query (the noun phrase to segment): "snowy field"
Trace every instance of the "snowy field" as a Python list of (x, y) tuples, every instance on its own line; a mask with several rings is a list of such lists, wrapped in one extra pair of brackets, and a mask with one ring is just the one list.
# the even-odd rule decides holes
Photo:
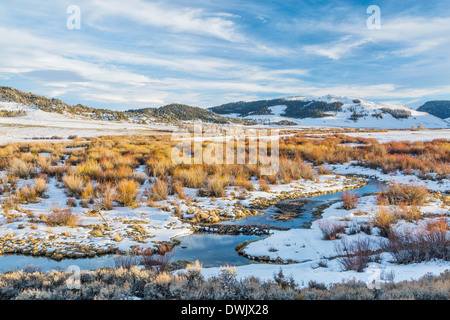
[(21, 110), (25, 111), (27, 115), (16, 117), (0, 117), (0, 144), (15, 142), (29, 141), (35, 137), (40, 138), (60, 137), (64, 139), (72, 135), (76, 135), (79, 137), (95, 137), (105, 135), (154, 134), (160, 131), (173, 130), (177, 128), (166, 124), (155, 124), (143, 125), (126, 122), (106, 121), (99, 121), (61, 114), (45, 112), (34, 107), (22, 105), (15, 103), (0, 102), (0, 110), (16, 111)]
[[(384, 174), (377, 170), (360, 167), (352, 163), (328, 166), (332, 173), (320, 175), (315, 181), (297, 180), (287, 184), (270, 185), (270, 191), (262, 191), (257, 180), (252, 180), (255, 190), (247, 192), (244, 198), (239, 198), (235, 188), (226, 188), (226, 195), (220, 198), (200, 197), (198, 189), (185, 189), (189, 201), (170, 196), (153, 207), (147, 205), (144, 190), (152, 187), (154, 181), (147, 176), (138, 198), (141, 202), (135, 207), (114, 207), (106, 216), (90, 214), (79, 204), (71, 210), (81, 218), (78, 228), (60, 227), (49, 228), (42, 224), (29, 224), (30, 216), (37, 217), (52, 210), (52, 206), (65, 207), (69, 199), (61, 182), (49, 178), (47, 196), (38, 202), (23, 205), (23, 211), (11, 211), (15, 221), (10, 223), (4, 215), (0, 216), (0, 237), (7, 242), (11, 240), (12, 247), (19, 248), (28, 253), (39, 255), (45, 252), (47, 256), (57, 260), (66, 257), (77, 257), (81, 247), (84, 255), (94, 256), (112, 249), (126, 251), (138, 246), (152, 247), (163, 241), (170, 241), (179, 236), (193, 233), (190, 222), (205, 212), (218, 221), (241, 218), (262, 213), (250, 207), (269, 201), (275, 203), (289, 194), (310, 196), (360, 187), (364, 179), (345, 176), (354, 175), (373, 177), (388, 183), (396, 182), (412, 185), (420, 185), (433, 192), (447, 193), (450, 189), (450, 180), (423, 180), (414, 175), (398, 174)], [(329, 284), (351, 279), (369, 281), (375, 277), (378, 281), (392, 280), (397, 281), (417, 279), (428, 273), (438, 274), (450, 268), (448, 261), (437, 260), (401, 265), (393, 263), (391, 254), (384, 252), (362, 272), (343, 271), (336, 254), (336, 244), (344, 240), (369, 239), (374, 246), (373, 251), (382, 238), (375, 227), (370, 235), (362, 232), (351, 233), (353, 228), (370, 223), (380, 208), (374, 195), (360, 197), (356, 208), (349, 210), (342, 209), (342, 202), (333, 203), (323, 211), (323, 216), (309, 227), (284, 231), (273, 231), (268, 237), (248, 244), (243, 250), (246, 256), (256, 259), (262, 258), (285, 263), (251, 263), (236, 268), (239, 277), (256, 276), (265, 279), (272, 279), (274, 274), (282, 269), (285, 275), (291, 275), (300, 286), (306, 286), (310, 280)], [(34, 108), (1, 102), (0, 107), (6, 110), (26, 110), (27, 116), (0, 119), (0, 144), (21, 141), (30, 141), (34, 137), (47, 137), (57, 136), (66, 139), (70, 135), (85, 137), (108, 135), (149, 134), (177, 129), (171, 126), (155, 124), (149, 125), (87, 120), (66, 115), (50, 114)], [(387, 132), (343, 133), (355, 137), (374, 138), (380, 142), (397, 141), (427, 141), (440, 138), (450, 139), (450, 129), (403, 131), (391, 130)], [(449, 205), (434, 195), (419, 209), (424, 218), (414, 222), (396, 221), (395, 228), (399, 230), (416, 230), (437, 217), (449, 220)], [(359, 124), (345, 120), (348, 114), (330, 119), (307, 119), (297, 124), (307, 126), (342, 126), (373, 127), (400, 128), (398, 120), (386, 119), (382, 120), (370, 119)], [(342, 238), (324, 241), (320, 224), (326, 222), (341, 223), (346, 231)], [(442, 120), (414, 111), (415, 125), (442, 128)], [(259, 116), (259, 120), (283, 121), (284, 106), (271, 107), (274, 116)], [(219, 268), (204, 268), (203, 273), (208, 276), (218, 273)], [(145, 175), (145, 165), (137, 168), (135, 173)], [(18, 183), (19, 188), (33, 181), (23, 180)], [(411, 128), (410, 121), (402, 127)], [(374, 107), (367, 101), (366, 108)], [(108, 228), (101, 227), (106, 220)], [(285, 127), (290, 130), (296, 127)], [(1, 196), (0, 200), (7, 200)]]
[(359, 133), (349, 132), (344, 134), (353, 137), (371, 138), (376, 139), (379, 143), (384, 143), (392, 141), (409, 141), (413, 142), (418, 141), (431, 141), (435, 139), (450, 139), (450, 129), (440, 129), (435, 130), (422, 130), (418, 131), (404, 130), (391, 130), (384, 132), (365, 132)]

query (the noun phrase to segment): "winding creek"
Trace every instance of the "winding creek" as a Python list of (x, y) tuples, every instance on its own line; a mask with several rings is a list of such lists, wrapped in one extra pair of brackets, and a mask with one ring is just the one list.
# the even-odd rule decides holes
[[(182, 260), (194, 261), (198, 260), (205, 267), (217, 267), (225, 265), (233, 265), (237, 266), (249, 264), (254, 262), (238, 254), (234, 247), (242, 242), (262, 239), (264, 236), (246, 235), (223, 235), (211, 233), (198, 233), (179, 237), (180, 244), (176, 246), (171, 255), (171, 261)], [(257, 216), (250, 216), (242, 219), (222, 222), (222, 224), (227, 224), (243, 226), (248, 225), (263, 225), (272, 227), (293, 228), (307, 228), (312, 222), (320, 217), (321, 209), (341, 199), (342, 192), (336, 192), (310, 198), (284, 201), (265, 210), (263, 215)], [(20, 255), (2, 255), (0, 259), (0, 272), (16, 270), (32, 265), (38, 267), (43, 271), (58, 270), (66, 270), (70, 265), (75, 265), (84, 270), (115, 266), (114, 256), (109, 255), (100, 257), (80, 259), (68, 259), (57, 261), (44, 257), (36, 257)], [(360, 196), (378, 191), (384, 183), (370, 178), (367, 185), (353, 191)]]

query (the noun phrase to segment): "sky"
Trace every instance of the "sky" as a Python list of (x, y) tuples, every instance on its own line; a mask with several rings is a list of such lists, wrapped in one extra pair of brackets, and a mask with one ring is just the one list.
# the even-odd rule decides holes
[[(432, 100), (450, 100), (450, 7), (446, 0), (410, 1), (377, 1), (225, 0), (178, 0), (164, 1), (142, 0), (52, 0), (44, 1), (22, 0), (0, 0), (0, 85), (60, 99), (70, 104), (80, 103), (93, 107), (123, 110), (179, 103), (202, 107), (210, 107), (232, 102), (306, 95), (313, 96), (333, 95), (406, 104)], [(381, 10), (378, 20), (373, 11), (366, 11), (373, 4)], [(370, 27), (374, 23), (379, 23), (379, 28)]]

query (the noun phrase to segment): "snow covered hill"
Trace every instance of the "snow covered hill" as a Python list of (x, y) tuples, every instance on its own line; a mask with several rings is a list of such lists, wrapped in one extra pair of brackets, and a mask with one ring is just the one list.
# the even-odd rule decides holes
[(24, 141), (35, 138), (41, 138), (60, 137), (64, 139), (71, 135), (76, 135), (82, 137), (106, 135), (137, 134), (143, 134), (157, 130), (169, 130), (176, 127), (165, 124), (140, 124), (120, 121), (93, 120), (90, 118), (78, 115), (64, 114), (43, 111), (36, 107), (16, 103), (0, 101), (0, 111), (10, 111), (11, 114), (21, 114), (17, 116), (0, 117), (0, 143), (5, 143), (19, 141)]
[(281, 99), (234, 103), (212, 108), (210, 110), (225, 116), (257, 121), (258, 123), (271, 125), (276, 124), (290, 123), (294, 125), (303, 126), (326, 127), (346, 127), (396, 129), (402, 129), (421, 126), (428, 128), (449, 128), (449, 122), (424, 112), (417, 111), (407, 107), (385, 103), (377, 103), (359, 99), (353, 99), (328, 95), (321, 97), (315, 97), (299, 96)]

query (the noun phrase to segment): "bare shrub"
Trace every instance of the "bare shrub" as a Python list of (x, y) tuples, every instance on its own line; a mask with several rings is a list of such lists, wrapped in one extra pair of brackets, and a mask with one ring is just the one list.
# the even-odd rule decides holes
[(178, 198), (181, 199), (186, 199), (186, 194), (183, 185), (180, 181), (174, 181), (173, 178), (170, 182), (169, 190), (169, 194), (174, 195), (174, 194), (178, 195)]
[(119, 268), (130, 269), (131, 267), (139, 265), (139, 261), (137, 257), (136, 256), (131, 254), (126, 254), (128, 255), (119, 255), (114, 258), (114, 260), (115, 268)]
[(415, 205), (410, 205), (409, 207), (407, 203), (400, 203), (396, 208), (396, 210), (395, 215), (400, 219), (411, 222), (419, 220), (421, 217), (420, 209)]
[(245, 178), (244, 178), (239, 177), (235, 179), (234, 184), (235, 186), (244, 188), (245, 189), (248, 191), (254, 191), (254, 186), (253, 182)]
[(347, 210), (348, 210), (356, 208), (356, 207), (358, 203), (358, 197), (356, 193), (352, 192), (344, 192), (341, 197), (343, 202), (343, 208)]
[(69, 193), (77, 198), (80, 198), (84, 188), (85, 182), (83, 178), (79, 176), (72, 174), (68, 175), (65, 175), (63, 178), (64, 186), (68, 189)]
[(393, 257), (395, 262), (399, 264), (403, 264), (418, 263), (435, 259), (442, 259), (448, 261), (450, 260), (450, 242), (447, 230), (432, 228), (428, 231), (425, 227), (412, 232), (408, 232), (404, 234), (400, 234), (396, 232), (391, 232), (388, 238), (381, 243), (381, 248), (385, 251), (389, 252)]
[(111, 184), (107, 183), (107, 184), (102, 186), (101, 190), (101, 199), (100, 197), (101, 206), (103, 210), (112, 210), (114, 206), (114, 202), (116, 198), (117, 194), (116, 188), (114, 188)]
[(35, 190), (34, 187), (29, 184), (26, 184), (16, 192), (16, 196), (19, 201), (23, 203), (34, 203), (38, 202), (37, 199), (38, 195)]
[(221, 176), (217, 175), (214, 175), (208, 179), (205, 187), (199, 190), (199, 195), (205, 197), (220, 197), (224, 196), (225, 192), (225, 187), (229, 185), (229, 181), (228, 177)]
[(450, 229), (446, 219), (444, 218), (438, 218), (440, 219), (435, 219), (427, 222), (425, 227), (427, 231), (433, 232), (434, 231), (442, 232), (449, 231)]
[(13, 158), (10, 162), (8, 167), (6, 169), (10, 175), (12, 175), (23, 179), (27, 179), (31, 177), (36, 173), (36, 169), (33, 165), (32, 163), (29, 163), (21, 159), (17, 158)]
[(331, 222), (328, 220), (319, 220), (318, 225), (323, 234), (323, 240), (332, 240), (339, 239), (341, 234), (345, 234), (345, 226), (337, 222)]
[(312, 165), (302, 162), (299, 167), (300, 174), (303, 179), (308, 180), (314, 181), (315, 179), (315, 171)]
[(157, 180), (153, 186), (149, 195), (149, 199), (153, 201), (162, 201), (167, 199), (169, 191), (168, 185), (166, 181), (162, 180)]
[(54, 206), (51, 213), (47, 215), (46, 220), (46, 224), (51, 227), (60, 226), (76, 227), (78, 226), (79, 218), (76, 214), (71, 212), (70, 209), (60, 209), (56, 206)]
[(172, 247), (165, 244), (161, 244), (158, 249), (154, 250), (150, 248), (139, 248), (133, 251), (133, 254), (139, 257), (139, 263), (149, 270), (153, 270), (159, 272), (163, 272), (168, 270), (169, 263), (171, 256)]
[(271, 189), (269, 184), (267, 180), (266, 179), (262, 179), (260, 180), (259, 181), (259, 190), (263, 192), (270, 192)]
[(48, 185), (46, 179), (42, 177), (41, 177), (34, 179), (34, 189), (37, 195), (41, 197), (42, 197), (47, 190), (48, 189)]
[(207, 173), (204, 171), (202, 167), (194, 167), (190, 169), (183, 169), (179, 168), (175, 169), (173, 175), (173, 179), (177, 180), (182, 182), (183, 186), (190, 188), (199, 188), (203, 186), (205, 182), (207, 177)]
[(395, 213), (390, 210), (389, 207), (385, 207), (381, 206), (378, 211), (375, 215), (372, 221), (373, 226), (379, 228), (380, 232), (380, 236), (384, 237), (388, 237), (390, 234), (392, 230), (392, 224), (396, 222), (398, 219)]
[(384, 193), (385, 196), (389, 204), (393, 204), (406, 203), (409, 205), (416, 205), (420, 206), (424, 204), (429, 195), (425, 187), (419, 186), (410, 185), (406, 185), (395, 183), (390, 186)]
[(331, 172), (326, 165), (322, 165), (318, 167), (318, 173), (321, 175), (327, 175), (331, 174)]
[(372, 261), (371, 255), (372, 253), (370, 240), (366, 238), (358, 238), (355, 240), (350, 242), (345, 239), (335, 243), (335, 251), (338, 256), (338, 261), (341, 265), (343, 271), (354, 270), (358, 272), (362, 272), (367, 267), (368, 263)]

